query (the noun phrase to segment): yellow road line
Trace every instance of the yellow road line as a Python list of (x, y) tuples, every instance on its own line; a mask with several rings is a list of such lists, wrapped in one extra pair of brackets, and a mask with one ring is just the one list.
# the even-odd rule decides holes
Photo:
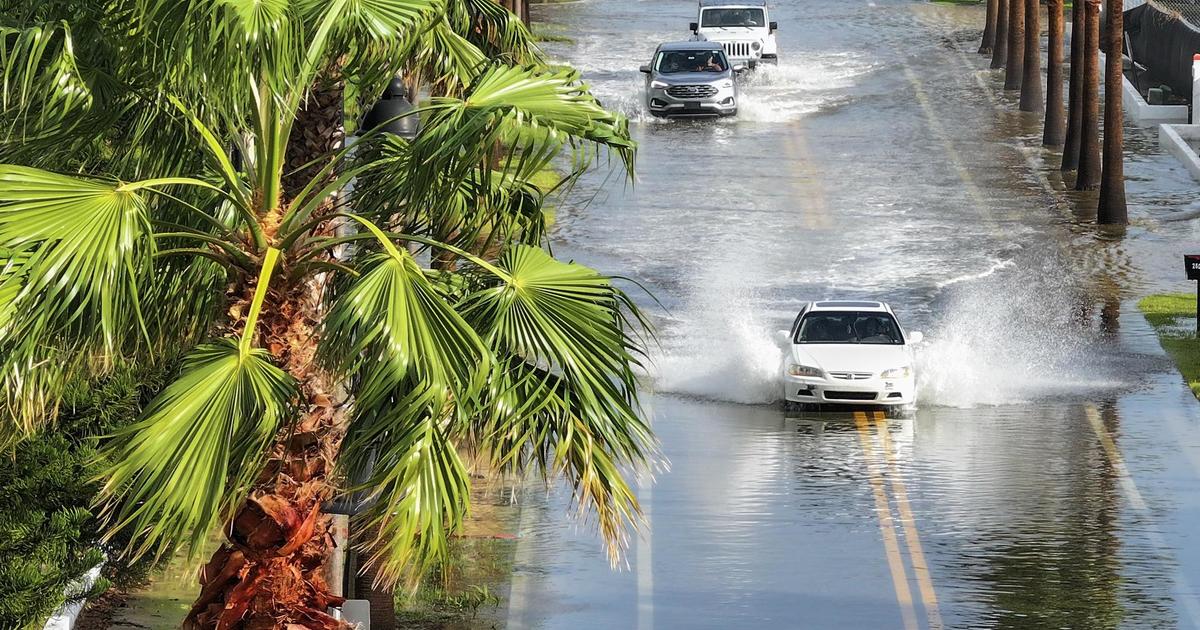
[(941, 630), (943, 626), (935, 590), (931, 578), (908, 497), (905, 485), (897, 467), (887, 427), (887, 422), (884, 412), (876, 411), (873, 416), (881, 439), (886, 461), (888, 465), (894, 496), (896, 500), (901, 523), (905, 532), (905, 538), (911, 562), (931, 630)]
[(854, 417), (868, 470), (870, 483), (872, 487), (880, 530), (895, 592), (906, 630), (917, 630), (918, 626), (912, 597), (899, 548), (883, 478), (878, 467), (867, 417), (864, 412), (854, 412)]

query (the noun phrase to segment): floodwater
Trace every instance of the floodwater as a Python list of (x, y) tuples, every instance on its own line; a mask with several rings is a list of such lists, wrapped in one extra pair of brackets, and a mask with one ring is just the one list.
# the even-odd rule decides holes
[[(1127, 125), (1129, 196), (1133, 225), (1121, 235), (1093, 227), (1095, 196), (1068, 191), (1057, 170), (1057, 155), (1040, 149), (1040, 122), (1016, 111), (1015, 97), (975, 51), (983, 8), (895, 1), (777, 2), (772, 18), (780, 23), (781, 63), (747, 78), (739, 117), (717, 122), (656, 122), (643, 113), (639, 68), (660, 41), (684, 38), (696, 7), (692, 0), (593, 0), (538, 8), (534, 15), (575, 41), (549, 47), (554, 56), (576, 65), (606, 104), (629, 115), (640, 147), (637, 184), (623, 187), (617, 174), (589, 177), (560, 211), (552, 239), (558, 254), (643, 282), (662, 304), (640, 297), (661, 335), (645, 402), (662, 443), (663, 465), (638, 483), (647, 521), (617, 571), (610, 568), (593, 527), (572, 512), (568, 492), (528, 490), (522, 498), (516, 568), (506, 605), (507, 628), (1200, 628), (1200, 543), (1193, 534), (1200, 512), (1200, 410), (1134, 306), (1138, 297), (1159, 290), (1187, 290), (1178, 257), (1200, 240), (1196, 182), (1156, 145), (1156, 131)], [(905, 417), (786, 411), (779, 402), (777, 329), (787, 327), (802, 301), (832, 297), (886, 299), (909, 330), (921, 330), (919, 407)]]

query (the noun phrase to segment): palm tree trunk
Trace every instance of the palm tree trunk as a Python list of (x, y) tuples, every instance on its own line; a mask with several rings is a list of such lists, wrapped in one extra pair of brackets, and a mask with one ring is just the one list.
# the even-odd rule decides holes
[(1047, 78), (1043, 144), (1047, 146), (1062, 146), (1066, 132), (1063, 105), (1062, 57), (1064, 26), (1064, 0), (1049, 0), (1047, 5), (1048, 13)]
[(990, 66), (993, 69), (998, 69), (1004, 67), (1007, 57), (1008, 27), (1008, 14), (1009, 0), (997, 0), (995, 19), (995, 31), (992, 52), (992, 58)]
[(1082, 101), (1084, 66), (1085, 21), (1082, 0), (1077, 0), (1073, 3), (1071, 35), (1068, 121), (1061, 170), (1070, 171), (1078, 168), (1080, 152), (1080, 143), (1082, 132)]
[(1025, 19), (1024, 0), (1009, 0), (1008, 19), (1007, 57), (1004, 90), (1016, 90), (1021, 87), (1024, 62), (1024, 46), (1025, 30), (1024, 25)]
[(1103, 158), (1097, 221), (1101, 224), (1126, 224), (1128, 220), (1123, 169), (1123, 106), (1122, 102), (1123, 88), (1123, 5), (1121, 0), (1108, 0), (1106, 14), (1106, 54)]
[(1080, 136), (1080, 155), (1075, 190), (1093, 190), (1099, 185), (1100, 172), (1099, 113), (1099, 74), (1098, 70), (1099, 24), (1100, 0), (1085, 0), (1084, 60), (1083, 87), (1080, 104), (1082, 113)]
[[(284, 428), (254, 489), (230, 520), (224, 532), (227, 540), (200, 573), (201, 591), (183, 626), (188, 630), (224, 628), (260, 629), (286, 627), (291, 624), (324, 630), (339, 630), (349, 626), (328, 614), (328, 607), (341, 605), (343, 599), (334, 595), (325, 580), (324, 567), (332, 551), (332, 537), (328, 535), (330, 519), (320, 509), (334, 494), (333, 463), (344, 433), (344, 408), (338, 401), (340, 389), (316, 368), (314, 358), (322, 307), (320, 288), (301, 284), (270, 293), (262, 314), (258, 344), (271, 349), (283, 368), (301, 384), (302, 398), (297, 422)], [(340, 148), (343, 143), (343, 85), (336, 72), (330, 72), (314, 88), (308, 103), (299, 113), (288, 141), (285, 172), (291, 172)], [(284, 178), (284, 199), (291, 200), (322, 163)]]
[(996, 17), (998, 0), (986, 0), (985, 26), (982, 37), (981, 44), (978, 50), (978, 54), (991, 54), (995, 42), (996, 28)]
[(1019, 109), (1028, 112), (1041, 112), (1044, 105), (1041, 81), (1040, 54), (1040, 7), (1039, 0), (1024, 0), (1024, 58)]

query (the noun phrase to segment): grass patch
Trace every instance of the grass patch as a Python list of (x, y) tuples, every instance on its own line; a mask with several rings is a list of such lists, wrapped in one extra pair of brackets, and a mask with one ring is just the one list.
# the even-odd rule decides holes
[(575, 44), (576, 40), (574, 38), (564, 35), (540, 31), (535, 31), (532, 36), (536, 42), (543, 43), (561, 43), (571, 45)]
[(1196, 298), (1193, 294), (1179, 293), (1177, 294), (1161, 294), (1149, 296), (1139, 301), (1138, 306), (1159, 337), (1162, 346), (1174, 361), (1194, 394), (1200, 398), (1200, 341), (1195, 334), (1193, 321), (1197, 314), (1196, 307)]

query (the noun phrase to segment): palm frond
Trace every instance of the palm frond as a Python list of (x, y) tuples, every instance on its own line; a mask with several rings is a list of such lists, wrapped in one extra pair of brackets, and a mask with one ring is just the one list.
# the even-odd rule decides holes
[(607, 278), (584, 266), (559, 262), (538, 248), (517, 245), (501, 259), (499, 266), (508, 276), (501, 285), (476, 291), (464, 300), (463, 316), (476, 328), (502, 362), (493, 379), (484, 425), (476, 429), (475, 441), (499, 466), (521, 470), (531, 461), (549, 475), (565, 473), (582, 507), (593, 510), (614, 560), (624, 542), (624, 530), (638, 519), (638, 506), (623, 472), (644, 465), (656, 450), (651, 431), (640, 416), (634, 370), (644, 350), (627, 329), (625, 310), (633, 307)]
[(110, 525), (109, 538), (124, 530), (132, 531), (136, 546), (127, 550), (133, 557), (160, 553), (185, 540), (196, 550), (220, 517), (228, 517), (247, 493), (281, 424), (292, 415), (298, 394), (297, 385), (290, 376), (271, 363), (269, 354), (257, 348), (243, 354), (233, 339), (197, 347), (184, 361), (181, 374), (151, 403), (142, 420), (118, 432), (106, 450), (112, 464), (102, 494), (105, 518)]
[(71, 31), (66, 23), (31, 26), (23, 28), (0, 27), (0, 137), (0, 145), (12, 147), (20, 144), (63, 135), (82, 117), (92, 104), (92, 93), (76, 64)]

